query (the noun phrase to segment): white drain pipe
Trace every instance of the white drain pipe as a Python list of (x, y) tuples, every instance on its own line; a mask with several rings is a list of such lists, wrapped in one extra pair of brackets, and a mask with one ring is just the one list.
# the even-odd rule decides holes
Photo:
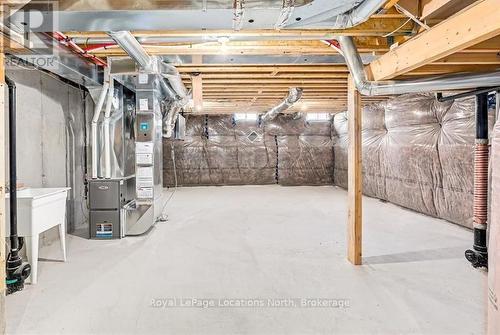
[(111, 179), (111, 156), (110, 129), (110, 121), (111, 111), (114, 94), (114, 83), (112, 78), (109, 78), (109, 84), (108, 95), (104, 117), (104, 174), (104, 178)]
[(105, 81), (102, 89), (97, 103), (94, 110), (93, 118), (91, 124), (91, 129), (92, 151), (92, 178), (94, 179), (98, 178), (98, 163), (99, 159), (98, 146), (98, 133), (97, 128), (99, 119), (109, 88), (109, 70), (110, 69), (106, 68), (105, 73)]

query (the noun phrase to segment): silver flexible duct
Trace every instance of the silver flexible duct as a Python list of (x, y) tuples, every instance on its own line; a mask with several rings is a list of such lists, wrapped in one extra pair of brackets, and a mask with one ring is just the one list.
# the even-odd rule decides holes
[(188, 102), (189, 98), (188, 91), (183, 82), (179, 72), (175, 66), (168, 64), (164, 62), (161, 62), (160, 69), (160, 74), (166, 79), (167, 79), (170, 85), (175, 93), (176, 101), (177, 99), (183, 108)]
[(278, 114), (285, 111), (295, 104), (299, 100), (302, 98), (303, 89), (294, 87), (289, 89), (289, 94), (281, 103), (274, 107), (262, 116), (261, 120), (265, 122), (265, 121), (269, 121), (274, 119)]
[(329, 29), (341, 29), (350, 28), (364, 22), (387, 2), (387, 0), (365, 0), (358, 6), (342, 14), (336, 15), (332, 17), (331, 11), (326, 11), (321, 13), (304, 19), (296, 23), (285, 26), (288, 28), (295, 28), (325, 21), (327, 21)]
[(280, 29), (285, 26), (288, 21), (292, 15), (295, 7), (295, 0), (283, 0), (282, 9), (280, 13), (279, 17), (275, 25), (275, 29)]
[(241, 30), (243, 24), (244, 6), (244, 0), (234, 0), (233, 5), (233, 21), (232, 26), (233, 24), (233, 30), (237, 31)]
[(164, 128), (163, 137), (167, 138), (171, 138), (173, 137), (173, 133), (177, 119), (177, 117), (182, 110), (182, 105), (177, 102), (174, 102), (169, 111), (164, 121)]
[[(378, 82), (368, 81), (365, 73), (363, 64), (359, 53), (351, 36), (338, 36), (337, 39), (340, 44), (340, 52), (344, 57), (357, 89), (363, 95), (369, 96), (388, 95), (394, 95), (408, 93), (416, 93), (464, 89), (471, 89), (481, 87), (489, 87), (500, 86), (500, 71), (477, 74), (461, 74), (442, 76), (413, 80), (389, 81)], [(330, 46), (338, 50), (334, 45), (330, 44)]]

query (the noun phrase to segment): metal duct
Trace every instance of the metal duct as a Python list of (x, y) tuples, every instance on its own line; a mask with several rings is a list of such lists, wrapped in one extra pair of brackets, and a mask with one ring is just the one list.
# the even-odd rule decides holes
[(244, 6), (244, 0), (234, 0), (233, 5), (234, 14), (233, 19), (233, 30), (237, 31), (241, 30), (243, 24)]
[[(243, 4), (244, 14), (235, 3), (242, 3), (242, 0), (232, 0), (230, 5), (225, 8), (209, 8), (205, 10), (202, 6), (190, 9), (173, 8), (149, 10), (132, 9), (128, 8), (120, 10), (113, 10), (109, 7), (98, 10), (85, 10), (83, 7), (74, 11), (59, 10), (54, 12), (41, 13), (45, 23), (49, 21), (50, 17), (57, 16), (59, 31), (117, 31), (126, 30), (130, 31), (139, 30), (143, 31), (150, 30), (232, 30), (234, 23), (235, 28), (248, 29), (274, 29), (282, 12), (281, 1), (277, 2), (262, 1), (259, 6), (253, 6), (247, 1)], [(314, 0), (306, 5), (300, 6), (301, 2), (298, 0), (289, 21), (298, 24), (312, 17), (316, 17), (324, 13), (326, 18), (334, 18), (338, 15), (349, 11), (361, 2), (358, 0)], [(21, 29), (25, 18), (25, 12), (21, 11), (11, 16), (11, 22)], [(327, 29), (331, 28), (331, 19), (320, 24)], [(39, 27), (28, 27), (33, 31), (45, 31), (43, 25)], [(240, 21), (234, 22), (235, 14)], [(121, 3), (119, 0), (112, 3)]]
[(166, 79), (167, 79), (170, 85), (175, 93), (176, 101), (177, 99), (183, 108), (188, 102), (189, 98), (188, 91), (183, 82), (179, 72), (175, 66), (168, 64), (164, 62), (161, 62), (160, 70), (160, 74)]
[(492, 87), (500, 85), (500, 71), (477, 74), (459, 74), (446, 76), (442, 76), (413, 80), (389, 81), (378, 82), (368, 81), (364, 70), (364, 66), (351, 36), (338, 36), (337, 39), (340, 44), (340, 51), (334, 44), (330, 43), (331, 47), (337, 49), (343, 55), (355, 83), (357, 90), (363, 95), (369, 96), (386, 95), (394, 95), (408, 93), (416, 93), (451, 90), (478, 88), (479, 87)]
[(108, 34), (118, 45), (146, 71), (152, 70), (153, 66), (153, 58), (146, 52), (142, 46), (132, 34), (128, 31), (120, 31), (116, 32), (108, 32)]
[(275, 26), (275, 29), (280, 29), (285, 26), (288, 21), (292, 15), (295, 7), (295, 0), (283, 0), (282, 10), (281, 11), (278, 19)]
[(188, 92), (182, 81), (181, 77), (177, 69), (171, 65), (160, 61), (158, 57), (154, 57), (150, 56), (130, 31), (120, 31), (118, 32), (108, 32), (109, 36), (133, 59), (140, 65), (142, 69), (156, 73), (167, 79), (171, 87), (171, 88), (162, 81), (160, 81), (161, 87), (167, 97), (174, 98), (181, 101), (182, 106), (188, 103)]
[(335, 15), (335, 11), (327, 10), (316, 15), (300, 20), (301, 21), (285, 26), (288, 28), (295, 28), (307, 26), (311, 28), (311, 25), (321, 23), (321, 27), (328, 23), (328, 29), (344, 29), (353, 27), (364, 22), (387, 2), (387, 0), (365, 0), (358, 6), (342, 14)]
[(168, 138), (172, 138), (173, 136), (173, 132), (174, 130), (177, 117), (182, 110), (182, 105), (177, 102), (174, 102), (169, 111), (164, 121), (164, 126), (163, 137)]
[(274, 107), (261, 117), (261, 121), (268, 121), (272, 120), (280, 113), (285, 111), (292, 106), (299, 100), (301, 99), (303, 91), (302, 88), (298, 88), (294, 87), (289, 89), (289, 94), (281, 103)]

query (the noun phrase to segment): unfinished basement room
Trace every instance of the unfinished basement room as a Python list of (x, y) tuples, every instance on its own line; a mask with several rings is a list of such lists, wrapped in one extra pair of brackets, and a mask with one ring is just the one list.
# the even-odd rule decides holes
[(0, 157), (0, 275), (0, 334), (72, 334), (271, 335), (348, 334), (500, 335), (500, 120), (500, 0), (0, 0)]

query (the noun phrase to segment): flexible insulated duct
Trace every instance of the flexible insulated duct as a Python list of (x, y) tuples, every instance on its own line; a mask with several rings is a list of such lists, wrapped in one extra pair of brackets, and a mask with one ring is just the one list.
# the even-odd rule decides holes
[(171, 138), (173, 137), (173, 133), (177, 119), (177, 117), (182, 110), (182, 105), (177, 102), (174, 102), (169, 111), (164, 121), (164, 128), (163, 137), (167, 138)]
[(359, 53), (351, 36), (338, 36), (337, 40), (340, 44), (340, 50), (332, 41), (327, 41), (329, 45), (339, 51), (344, 57), (357, 89), (363, 95), (369, 96), (386, 95), (394, 95), (408, 93), (416, 93), (476, 88), (481, 87), (494, 87), (500, 85), (500, 71), (476, 74), (460, 74), (427, 78), (414, 80), (373, 82), (367, 80), (362, 61)]
[(289, 89), (289, 94), (281, 103), (274, 107), (262, 116), (261, 121), (268, 121), (272, 120), (280, 113), (285, 111), (295, 104), (295, 103), (302, 98), (303, 89), (294, 87)]
[(329, 29), (344, 29), (353, 27), (364, 22), (387, 2), (387, 0), (365, 0), (358, 6), (342, 14), (332, 16), (331, 11), (325, 11), (314, 16), (309, 17), (298, 22), (285, 26), (288, 28), (296, 28), (327, 21)]

